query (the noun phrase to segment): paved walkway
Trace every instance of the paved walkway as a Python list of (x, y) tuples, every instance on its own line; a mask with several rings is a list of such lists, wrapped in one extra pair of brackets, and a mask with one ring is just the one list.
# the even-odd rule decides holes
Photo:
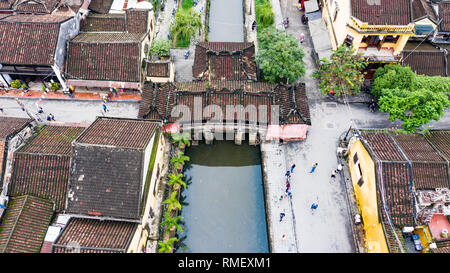
[[(28, 98), (51, 99), (56, 99), (79, 100), (103, 100), (103, 98), (108, 92), (75, 92), (72, 98), (61, 91), (54, 92), (52, 91), (49, 92), (30, 90), (27, 92), (17, 89), (11, 89), (7, 91), (6, 89), (0, 89), (0, 97), (7, 97)], [(115, 98), (112, 94), (109, 99), (111, 101), (141, 101), (141, 94), (137, 93), (124, 93), (122, 94), (118, 94)]]

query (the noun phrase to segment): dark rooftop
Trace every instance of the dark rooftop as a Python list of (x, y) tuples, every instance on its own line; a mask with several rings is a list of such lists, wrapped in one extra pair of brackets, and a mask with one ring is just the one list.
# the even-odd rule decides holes
[(351, 7), (352, 15), (361, 21), (366, 22), (371, 25), (408, 25), (412, 21), (410, 7), (410, 0), (401, 0), (379, 1), (380, 4), (371, 4), (370, 1), (364, 0), (351, 0)]

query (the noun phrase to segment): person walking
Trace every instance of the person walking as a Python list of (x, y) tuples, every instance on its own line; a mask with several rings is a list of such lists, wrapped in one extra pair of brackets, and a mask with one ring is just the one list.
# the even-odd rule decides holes
[(253, 32), (256, 28), (256, 21), (253, 21), (252, 26), (252, 30)]
[(47, 121), (55, 121), (54, 115), (51, 113), (47, 116)]
[(291, 174), (290, 176), (290, 171), (288, 170), (285, 174), (286, 177), (290, 178)]
[(291, 167), (291, 170), (290, 171), (292, 175), (294, 169), (296, 165), (294, 163)]
[(285, 218), (285, 213), (280, 213), (280, 223), (282, 220), (284, 216)]
[(318, 163), (314, 163), (312, 166), (312, 168), (310, 172), (311, 173), (313, 173), (317, 167), (318, 165)]
[(316, 211), (318, 207), (318, 203), (313, 202), (310, 208), (311, 208), (311, 212), (314, 213), (315, 209)]
[(338, 164), (337, 168), (337, 172), (340, 173), (343, 169), (343, 164)]
[(336, 170), (332, 170), (331, 173), (331, 178), (335, 178), (337, 173), (337, 171)]
[(102, 104), (103, 110), (105, 113), (108, 111), (107, 107), (105, 103)]
[(305, 37), (303, 33), (301, 33), (300, 36), (300, 43), (303, 43)]

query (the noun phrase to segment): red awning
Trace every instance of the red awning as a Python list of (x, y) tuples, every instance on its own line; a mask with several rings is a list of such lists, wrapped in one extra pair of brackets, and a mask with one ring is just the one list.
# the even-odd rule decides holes
[(306, 139), (306, 137), (307, 131), (309, 126), (304, 124), (289, 124), (287, 125), (268, 125), (267, 135), (266, 136), (266, 140), (278, 139), (289, 140), (301, 140)]
[(179, 133), (180, 131), (180, 127), (178, 123), (169, 123), (165, 125), (164, 125), (162, 129), (163, 132), (166, 133)]

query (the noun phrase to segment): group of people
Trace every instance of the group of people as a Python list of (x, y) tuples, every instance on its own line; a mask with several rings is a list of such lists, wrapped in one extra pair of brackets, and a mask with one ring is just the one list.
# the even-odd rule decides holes
[[(295, 166), (295, 164), (294, 163), (291, 167), (291, 169), (286, 172), (285, 176), (287, 177), (286, 182), (286, 188), (285, 195), (287, 196), (291, 196), (291, 191), (290, 182), (291, 174), (293, 173)], [(281, 198), (282, 200), (282, 197)]]
[[(44, 114), (44, 110), (43, 109), (38, 103), (37, 101), (35, 104), (37, 109), (37, 113), (36, 115), (39, 121), (41, 121), (40, 116), (42, 114)], [(49, 113), (46, 118), (47, 121), (55, 121), (55, 118), (53, 114), (51, 113)], [(42, 100), (38, 101), (41, 102), (42, 102)]]

